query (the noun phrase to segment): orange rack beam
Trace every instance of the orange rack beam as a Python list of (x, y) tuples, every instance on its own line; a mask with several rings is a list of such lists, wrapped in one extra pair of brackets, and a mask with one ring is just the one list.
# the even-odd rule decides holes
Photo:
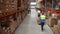
[(4, 13), (1, 15), (0, 14), (0, 19), (6, 17), (14, 14), (18, 12), (19, 13), (21, 11), (11, 11)]

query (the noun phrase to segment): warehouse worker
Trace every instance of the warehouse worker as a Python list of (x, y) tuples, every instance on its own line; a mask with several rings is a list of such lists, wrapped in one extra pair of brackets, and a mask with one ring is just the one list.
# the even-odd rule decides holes
[(41, 23), (41, 29), (43, 32), (43, 27), (45, 23), (45, 16), (43, 11), (40, 17)]
[(38, 13), (38, 17), (40, 17), (40, 12), (42, 11), (38, 10), (37, 13)]

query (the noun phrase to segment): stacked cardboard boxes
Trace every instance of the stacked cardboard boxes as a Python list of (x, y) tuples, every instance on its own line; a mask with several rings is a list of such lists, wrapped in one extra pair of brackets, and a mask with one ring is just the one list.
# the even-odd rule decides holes
[(19, 13), (17, 19), (17, 25), (19, 26), (21, 23), (21, 13)]
[(24, 4), (21, 4), (22, 10), (22, 21), (24, 18), (28, 13), (28, 7), (29, 9), (28, 5), (29, 6), (28, 2), (30, 1), (28, 0), (23, 0), (20, 2)]
[(53, 30), (54, 33), (56, 34), (60, 34), (60, 26), (59, 28), (60, 24), (60, 20), (58, 20), (58, 24), (56, 25), (54, 25)]
[(1, 27), (0, 28), (2, 31), (1, 30), (2, 34), (13, 34), (13, 33), (18, 26), (19, 26), (25, 17), (28, 13), (28, 7), (29, 9), (28, 5), (29, 6), (28, 2), (30, 1), (28, 0), (0, 0), (0, 25)]
[(5, 12), (13, 11), (17, 10), (17, 0), (1, 0), (4, 2), (2, 2), (0, 7), (1, 7), (2, 10), (0, 11)]
[[(11, 34), (12, 34), (18, 25), (17, 24), (17, 19), (16, 19), (12, 16), (11, 18), (10, 16), (11, 25), (10, 23), (10, 28)], [(13, 17), (13, 18), (12, 19), (12, 17)]]
[[(48, 21), (48, 23), (47, 23), (50, 27), (54, 33), (55, 34), (60, 34), (60, 26), (59, 28), (60, 24), (60, 20), (57, 19), (51, 20), (51, 17)], [(50, 22), (53, 21), (55, 22)], [(53, 26), (53, 27), (52, 28), (52, 26)]]

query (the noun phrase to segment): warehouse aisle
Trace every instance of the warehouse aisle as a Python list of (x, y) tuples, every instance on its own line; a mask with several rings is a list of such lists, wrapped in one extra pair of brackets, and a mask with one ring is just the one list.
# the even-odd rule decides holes
[(14, 34), (53, 34), (53, 33), (49, 27), (47, 26), (49, 25), (45, 25), (44, 27), (44, 31), (42, 33), (40, 25), (37, 24), (37, 19), (36, 21), (37, 15), (37, 14), (35, 10), (36, 9), (32, 9), (31, 12), (31, 14), (30, 14), (25, 18), (23, 22), (17, 29)]

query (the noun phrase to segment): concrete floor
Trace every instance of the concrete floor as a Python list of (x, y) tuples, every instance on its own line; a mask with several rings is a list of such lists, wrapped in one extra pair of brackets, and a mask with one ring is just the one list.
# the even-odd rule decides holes
[(22, 24), (18, 27), (14, 34), (53, 34), (52, 30), (51, 30), (47, 24), (44, 26), (44, 31), (42, 33), (41, 28), (41, 26), (37, 24), (37, 14), (34, 8), (33, 10), (32, 8), (31, 13), (32, 14), (27, 15), (27, 16), (24, 20)]

